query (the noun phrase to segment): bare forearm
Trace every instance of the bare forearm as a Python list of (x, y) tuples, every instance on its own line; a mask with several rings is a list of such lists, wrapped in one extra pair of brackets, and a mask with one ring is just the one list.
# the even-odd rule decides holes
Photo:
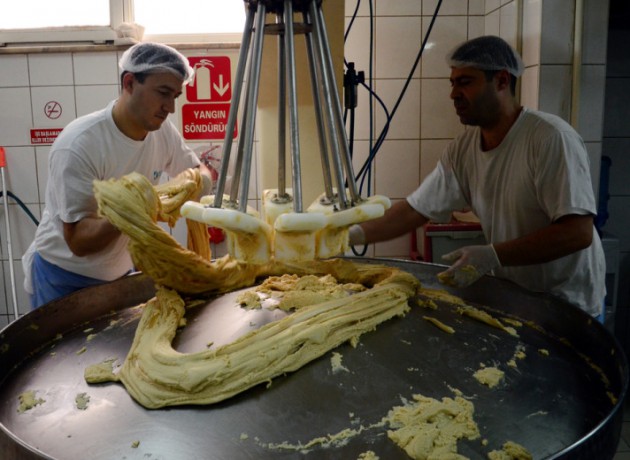
[(397, 237), (416, 229), (426, 223), (427, 219), (416, 211), (404, 200), (393, 204), (395, 205), (388, 209), (382, 217), (362, 223), (361, 226), (365, 234), (366, 243), (372, 243), (389, 240)]
[(93, 217), (87, 217), (76, 223), (64, 223), (64, 237), (71, 251), (76, 255), (81, 257), (102, 251), (120, 235), (120, 231), (105, 218)]
[(502, 266), (514, 266), (544, 263), (560, 258), (590, 246), (593, 234), (593, 223), (592, 216), (569, 215), (562, 218), (548, 226), (533, 233), (514, 240), (493, 244)]

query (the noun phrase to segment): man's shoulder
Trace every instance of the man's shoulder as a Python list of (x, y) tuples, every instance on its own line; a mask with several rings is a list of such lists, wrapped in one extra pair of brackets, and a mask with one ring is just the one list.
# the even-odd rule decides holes
[(580, 150), (585, 150), (583, 139), (577, 131), (567, 122), (559, 116), (546, 112), (529, 110), (526, 115), (523, 125), (523, 129), (518, 137), (520, 140), (529, 139), (529, 143), (533, 146), (535, 152), (539, 152), (543, 151), (550, 152), (554, 151), (559, 153), (567, 149), (575, 151)]
[(99, 130), (102, 126), (104, 130), (108, 123), (108, 107), (79, 117), (67, 124), (56, 139), (54, 147), (67, 147), (86, 138), (93, 138), (94, 130)]
[(547, 130), (550, 132), (575, 132), (574, 128), (565, 120), (559, 116), (551, 113), (524, 108), (524, 112), (523, 114), (525, 125), (537, 130)]

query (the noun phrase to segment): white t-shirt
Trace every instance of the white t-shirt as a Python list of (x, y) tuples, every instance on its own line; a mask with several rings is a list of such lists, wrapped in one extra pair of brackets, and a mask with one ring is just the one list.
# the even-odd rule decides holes
[[(564, 215), (573, 214), (583, 215), (596, 214), (596, 207), (590, 174), (588, 155), (582, 140), (571, 126), (558, 117), (525, 108), (498, 148), (485, 152), (481, 150), (480, 129), (476, 127), (465, 131), (446, 148), (436, 168), (407, 199), (410, 205), (421, 214), (435, 222), (448, 222), (452, 211), (470, 207), (480, 220), (486, 240), (490, 243), (497, 243), (521, 237), (547, 226)], [(599, 235), (594, 231), (591, 247), (544, 264), (504, 267), (493, 270), (496, 276), (509, 279), (533, 291), (547, 292), (569, 301), (593, 315), (600, 314), (605, 294), (605, 259)]]
[(117, 128), (112, 117), (113, 101), (104, 109), (79, 118), (68, 124), (53, 144), (49, 157), (49, 177), (46, 192), (46, 205), (33, 242), (23, 259), (26, 277), (25, 288), (31, 293), (30, 278), (32, 254), (35, 250), (46, 260), (66, 270), (86, 276), (106, 281), (110, 281), (123, 275), (134, 267), (127, 249), (128, 237), (121, 235), (104, 250), (84, 257), (78, 257), (71, 252), (63, 236), (63, 222), (75, 222), (97, 211), (97, 205), (93, 190), (93, 180), (117, 179), (132, 172), (142, 173), (155, 185), (159, 183), (162, 172), (174, 176), (186, 169), (200, 165), (195, 153), (187, 147), (174, 125), (167, 119), (158, 130), (150, 132), (143, 141), (133, 140), (126, 136)]

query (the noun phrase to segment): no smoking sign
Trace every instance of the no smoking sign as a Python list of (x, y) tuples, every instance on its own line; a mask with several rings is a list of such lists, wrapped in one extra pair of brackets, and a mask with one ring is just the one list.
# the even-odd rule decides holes
[(59, 102), (55, 101), (50, 101), (45, 104), (44, 108), (44, 112), (47, 118), (52, 119), (57, 119), (61, 116), (62, 112), (62, 108)]

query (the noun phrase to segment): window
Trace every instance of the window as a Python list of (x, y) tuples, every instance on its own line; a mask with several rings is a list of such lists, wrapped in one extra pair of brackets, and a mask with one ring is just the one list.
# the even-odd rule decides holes
[(47, 27), (76, 26), (92, 25), (101, 26), (106, 26), (110, 24), (109, 11), (109, 0), (65, 0), (62, 5), (58, 2), (41, 0), (32, 0), (30, 1), (16, 1), (0, 15), (0, 29), (23, 29)]
[(245, 20), (245, 4), (243, 0), (20, 0), (15, 2), (0, 15), (0, 46), (15, 43), (83, 42), (101, 43), (112, 42), (117, 38), (117, 29), (124, 23), (136, 23), (144, 27), (144, 39), (166, 42), (170, 41), (178, 43), (196, 41), (212, 42), (229, 41), (239, 41)]
[[(241, 36), (245, 22), (245, 4), (243, 0), (134, 0), (134, 6), (135, 22), (145, 27), (145, 37), (152, 40), (161, 41), (217, 41), (222, 38), (226, 41), (240, 41)], [(173, 4), (178, 4), (177, 8), (173, 8)]]

